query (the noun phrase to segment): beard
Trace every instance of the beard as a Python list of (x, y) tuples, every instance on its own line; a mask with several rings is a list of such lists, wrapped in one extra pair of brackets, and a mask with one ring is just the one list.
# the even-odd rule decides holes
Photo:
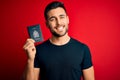
[(53, 36), (57, 37), (61, 37), (65, 35), (66, 35), (67, 31), (68, 33), (68, 28), (66, 28), (64, 33), (61, 34), (56, 32), (52, 30), (49, 31), (51, 32)]

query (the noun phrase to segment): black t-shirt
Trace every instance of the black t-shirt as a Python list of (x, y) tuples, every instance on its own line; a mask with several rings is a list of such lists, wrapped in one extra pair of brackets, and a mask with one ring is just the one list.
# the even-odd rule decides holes
[(86, 69), (92, 66), (92, 64), (90, 52), (88, 47), (84, 44), (72, 38), (71, 38), (69, 42), (67, 44), (59, 46), (57, 45), (52, 44), (49, 40), (48, 40), (41, 44), (37, 46), (36, 47), (37, 52), (36, 55), (34, 65), (35, 68), (40, 68), (40, 80), (80, 80), (80, 78), (82, 74), (82, 70), (85, 69)]

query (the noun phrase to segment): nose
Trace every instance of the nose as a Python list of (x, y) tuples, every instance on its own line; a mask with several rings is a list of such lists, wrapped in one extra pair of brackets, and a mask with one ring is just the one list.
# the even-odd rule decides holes
[(61, 23), (61, 21), (58, 17), (57, 21), (57, 25), (60, 25)]

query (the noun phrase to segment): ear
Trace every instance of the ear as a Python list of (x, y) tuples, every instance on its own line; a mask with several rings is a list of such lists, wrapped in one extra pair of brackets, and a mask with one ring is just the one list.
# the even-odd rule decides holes
[(47, 27), (48, 29), (49, 27), (49, 25), (47, 21), (45, 23)]
[(69, 25), (69, 16), (67, 14), (67, 20)]

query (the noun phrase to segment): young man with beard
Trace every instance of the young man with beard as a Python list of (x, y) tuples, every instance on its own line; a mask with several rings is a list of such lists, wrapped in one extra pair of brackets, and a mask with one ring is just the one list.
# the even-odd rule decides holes
[(27, 62), (26, 68), (24, 72), (24, 79), (27, 80), (38, 80), (40, 77), (40, 80), (80, 80), (82, 75), (84, 80), (94, 80), (94, 71), (91, 58), (90, 52), (88, 47), (84, 44), (74, 39), (68, 35), (68, 30), (69, 18), (66, 12), (66, 10), (63, 3), (57, 1), (53, 1), (55, 2), (50, 3), (45, 9), (44, 15), (46, 20), (46, 24), (48, 28), (52, 34), (51, 38), (41, 44), (36, 46), (35, 48), (34, 44), (34, 40), (28, 38), (23, 48), (26, 52), (28, 57)]

